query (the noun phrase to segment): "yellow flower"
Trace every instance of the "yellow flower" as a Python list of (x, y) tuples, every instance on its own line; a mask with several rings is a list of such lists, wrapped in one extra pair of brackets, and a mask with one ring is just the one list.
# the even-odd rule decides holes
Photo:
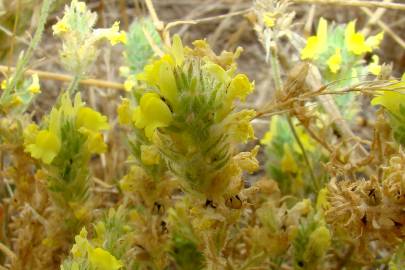
[(266, 27), (271, 28), (275, 25), (275, 14), (270, 12), (266, 12), (264, 15), (263, 20)]
[(23, 101), (21, 97), (17, 95), (13, 95), (12, 100), (11, 98), (10, 106), (13, 106), (11, 107), (17, 106), (23, 103)]
[(316, 36), (312, 36), (308, 38), (306, 46), (301, 52), (301, 58), (302, 60), (309, 59), (317, 59), (322, 52), (326, 49), (327, 41), (327, 34), (328, 26), (327, 22), (324, 18), (320, 18), (320, 19), (317, 30), (317, 34)]
[(372, 62), (368, 65), (368, 69), (370, 73), (376, 76), (378, 76), (380, 74), (381, 70), (381, 65), (379, 65), (379, 57), (377, 55), (373, 55), (372, 58)]
[(96, 132), (103, 130), (107, 130), (109, 129), (109, 125), (108, 125), (106, 116), (101, 115), (99, 112), (95, 111), (88, 107), (81, 107), (78, 111), (76, 119), (76, 125), (78, 129), (83, 128), (91, 131)]
[(152, 165), (159, 164), (160, 158), (160, 156), (159, 151), (157, 147), (153, 145), (142, 145), (141, 148), (141, 161), (146, 165)]
[(347, 26), (345, 32), (345, 41), (349, 52), (351, 52), (356, 55), (361, 55), (367, 52), (371, 52), (372, 48), (366, 43), (364, 35), (358, 32), (357, 34), (355, 31), (355, 21), (351, 21)]
[(287, 172), (295, 173), (298, 172), (298, 166), (293, 156), (293, 154), (290, 148), (287, 144), (284, 144), (284, 153), (283, 157), (281, 161), (281, 167), (282, 171)]
[(328, 66), (331, 71), (331, 72), (336, 74), (340, 69), (341, 64), (342, 60), (340, 49), (341, 48), (337, 48), (334, 55), (333, 55), (329, 58), (327, 62)]
[(251, 120), (256, 116), (256, 112), (253, 110), (243, 110), (232, 114), (225, 118), (225, 123), (229, 121), (228, 127), (228, 131), (231, 139), (236, 140), (234, 141), (246, 143), (247, 140), (255, 138), (253, 128), (251, 124)]
[(47, 130), (42, 130), (37, 133), (35, 139), (35, 143), (27, 145), (26, 150), (30, 153), (32, 157), (42, 160), (46, 164), (50, 164), (60, 151), (61, 146), (61, 142), (59, 137), (55, 134)]
[(90, 153), (95, 153), (100, 154), (106, 152), (107, 148), (107, 146), (104, 141), (103, 135), (100, 133), (93, 132), (89, 132), (88, 135), (87, 142), (87, 146)]
[(176, 106), (177, 102), (177, 87), (175, 78), (173, 72), (172, 68), (174, 64), (174, 60), (170, 55), (166, 54), (160, 59), (155, 61), (151, 64), (144, 67), (144, 72), (137, 75), (136, 77), (138, 80), (145, 81), (150, 84), (158, 87), (162, 95), (170, 102), (172, 106)]
[(110, 42), (113, 46), (119, 43), (126, 44), (127, 44), (127, 35), (125, 31), (121, 31), (115, 34), (111, 34), (113, 35), (108, 36), (108, 38)]
[(90, 263), (94, 270), (117, 270), (122, 268), (123, 266), (122, 261), (118, 260), (112, 255), (107, 251), (101, 248), (97, 248), (93, 249), (89, 249), (89, 259)]
[(2, 81), (1, 84), (1, 89), (4, 90), (6, 89), (8, 84), (8, 80), (6, 79)]
[(129, 92), (135, 87), (136, 83), (136, 81), (134, 77), (133, 76), (130, 76), (125, 80), (124, 85), (124, 90), (128, 92)]
[(60, 35), (69, 31), (69, 27), (66, 23), (65, 21), (61, 20), (56, 23), (56, 24), (52, 26), (53, 34), (56, 35)]
[(376, 35), (368, 37), (365, 42), (371, 49), (377, 49), (382, 41), (384, 37), (384, 32), (381, 32)]
[(23, 134), (24, 136), (24, 145), (27, 146), (30, 144), (34, 144), (35, 142), (36, 137), (39, 131), (39, 129), (37, 125), (35, 124), (29, 124), (24, 130)]
[(228, 89), (228, 99), (229, 97), (232, 101), (233, 100), (237, 98), (241, 100), (242, 101), (244, 101), (247, 95), (248, 95), (252, 92), (254, 88), (253, 84), (249, 81), (248, 77), (244, 74), (238, 74), (232, 79)]
[(140, 104), (135, 110), (134, 114), (134, 118), (135, 126), (140, 129), (145, 129), (145, 135), (150, 139), (152, 139), (153, 134), (156, 129), (161, 127), (165, 127), (169, 126), (173, 119), (172, 114), (168, 106), (165, 102), (161, 100), (160, 96), (155, 93), (146, 93), (141, 97)]
[(28, 88), (28, 91), (32, 94), (37, 94), (41, 93), (40, 87), (38, 74), (33, 74), (32, 77), (32, 82)]
[(122, 102), (118, 107), (117, 110), (118, 117), (118, 121), (121, 125), (130, 124), (132, 119), (133, 111), (130, 106), (130, 102), (129, 99), (123, 97)]

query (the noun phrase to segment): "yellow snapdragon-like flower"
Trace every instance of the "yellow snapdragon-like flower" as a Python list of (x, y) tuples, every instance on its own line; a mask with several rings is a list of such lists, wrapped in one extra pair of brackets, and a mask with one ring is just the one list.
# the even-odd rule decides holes
[(105, 35), (106, 37), (110, 42), (113, 46), (119, 43), (127, 44), (127, 36), (125, 31), (119, 31), (119, 24), (121, 24), (117, 21), (116, 21), (111, 28), (109, 28)]
[(0, 87), (3, 91), (4, 90), (6, 89), (8, 84), (8, 80), (6, 79), (4, 79), (1, 83)]
[(327, 43), (327, 35), (328, 25), (327, 21), (323, 18), (320, 18), (320, 19), (317, 30), (317, 34), (316, 36), (312, 36), (307, 39), (307, 43), (303, 50), (301, 52), (301, 58), (302, 60), (309, 59), (317, 59), (322, 52), (326, 49)]
[(275, 16), (275, 14), (270, 12), (266, 12), (265, 14), (264, 12), (263, 20), (266, 27), (270, 28), (274, 27), (276, 21)]
[(360, 55), (372, 51), (372, 49), (370, 45), (366, 43), (365, 36), (362, 34), (358, 32), (356, 34), (355, 27), (355, 21), (351, 21), (347, 26), (345, 32), (345, 40), (348, 51), (351, 52), (356, 55)]
[(140, 104), (135, 110), (133, 119), (136, 127), (140, 129), (145, 129), (145, 135), (150, 139), (152, 139), (153, 134), (156, 129), (161, 127), (165, 127), (169, 126), (173, 119), (173, 117), (169, 107), (160, 97), (157, 93), (147, 93), (142, 96), (140, 100)]
[(137, 75), (136, 77), (138, 80), (145, 81), (150, 84), (158, 87), (161, 95), (165, 97), (170, 103), (174, 107), (177, 103), (177, 87), (175, 78), (173, 72), (172, 68), (175, 63), (175, 61), (170, 55), (166, 54), (160, 59), (155, 61), (151, 64), (144, 67), (144, 72)]
[(239, 100), (244, 101), (247, 96), (253, 91), (254, 87), (254, 85), (249, 81), (248, 77), (244, 74), (237, 74), (231, 81), (228, 90), (228, 97), (232, 100), (237, 99), (241, 99)]
[(69, 31), (69, 27), (64, 20), (61, 20), (56, 23), (56, 24), (52, 26), (53, 34), (58, 36)]
[(104, 249), (100, 248), (89, 249), (89, 260), (92, 267), (96, 270), (116, 270), (120, 269), (124, 266), (123, 265), (121, 261), (116, 259), (114, 256)]
[(368, 65), (368, 69), (370, 73), (376, 76), (378, 76), (381, 72), (381, 68), (382, 68), (380, 64), (379, 63), (379, 59), (378, 55), (373, 55), (372, 58), (372, 62)]
[(46, 130), (41, 130), (36, 134), (35, 138), (35, 142), (27, 145), (26, 149), (30, 153), (32, 157), (42, 160), (46, 164), (50, 164), (60, 151), (61, 147), (61, 143), (60, 139), (57, 135), (50, 131)]
[(132, 108), (131, 108), (129, 99), (123, 97), (122, 102), (118, 107), (117, 109), (118, 119), (119, 124), (124, 125), (129, 124), (132, 122), (133, 112)]
[(32, 77), (32, 83), (29, 85), (28, 90), (31, 94), (37, 94), (41, 93), (40, 87), (38, 74), (33, 74)]
[(104, 143), (104, 138), (103, 134), (94, 132), (89, 132), (88, 134), (87, 143), (87, 147), (90, 153), (95, 153), (100, 154), (106, 152), (107, 148), (107, 146), (105, 142)]
[(337, 48), (335, 54), (330, 57), (327, 62), (328, 66), (331, 71), (331, 72), (336, 74), (340, 69), (342, 60), (340, 48)]
[(377, 49), (382, 41), (384, 37), (384, 32), (381, 32), (376, 35), (368, 37), (366, 40), (366, 44), (372, 49)]
[(82, 128), (95, 132), (98, 132), (102, 130), (107, 130), (109, 129), (109, 125), (108, 125), (106, 116), (101, 115), (99, 112), (95, 111), (88, 107), (83, 107), (78, 110), (76, 120), (76, 124), (79, 129)]

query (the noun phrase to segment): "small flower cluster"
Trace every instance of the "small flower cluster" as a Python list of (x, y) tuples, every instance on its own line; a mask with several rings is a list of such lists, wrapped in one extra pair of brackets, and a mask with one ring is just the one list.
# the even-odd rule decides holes
[(305, 46), (301, 52), (301, 60), (312, 60), (321, 71), (325, 80), (329, 82), (341, 79), (345, 79), (345, 84), (349, 85), (351, 81), (356, 81), (350, 79), (367, 74), (369, 72), (375, 75), (379, 75), (381, 68), (379, 64), (379, 58), (376, 54), (372, 56), (372, 62), (366, 69), (361, 61), (364, 57), (366, 53), (371, 53), (378, 48), (383, 38), (383, 32), (378, 33), (377, 35), (366, 38), (362, 33), (356, 32), (355, 28), (356, 22), (351, 20), (344, 29), (343, 26), (333, 26), (328, 28), (328, 23), (325, 19), (321, 18), (319, 22), (316, 35), (308, 38)]
[[(212, 195), (214, 186), (219, 189), (217, 194), (222, 194), (230, 181), (222, 178), (226, 175), (220, 171), (230, 165), (230, 144), (246, 141), (254, 137), (250, 121), (255, 115), (254, 110), (245, 110), (234, 112), (235, 100), (243, 100), (253, 89), (253, 85), (244, 74), (234, 75), (235, 67), (231, 62), (234, 56), (230, 55), (216, 57), (208, 54), (207, 44), (203, 41), (194, 42), (196, 49), (184, 49), (179, 37), (175, 36), (172, 47), (169, 52), (159, 59), (146, 66), (144, 72), (137, 75), (137, 79), (141, 82), (140, 90), (139, 105), (133, 108), (129, 99), (124, 99), (118, 110), (119, 122), (131, 125), (143, 133), (147, 140), (147, 145), (142, 147), (143, 161), (147, 163), (157, 163), (161, 155), (171, 170), (183, 181), (184, 188)], [(200, 54), (205, 54), (205, 58), (200, 58)]]
[(66, 69), (76, 75), (82, 76), (84, 72), (86, 72), (96, 59), (98, 51), (98, 44), (103, 40), (108, 40), (113, 45), (120, 43), (126, 43), (126, 33), (123, 31), (119, 31), (119, 22), (115, 22), (111, 28), (101, 29), (95, 29), (93, 28), (97, 18), (96, 13), (90, 12), (84, 2), (73, 0), (70, 5), (65, 7), (65, 12), (63, 18), (58, 21), (53, 27), (54, 35), (59, 36), (63, 41), (63, 47), (60, 53), (62, 62)]

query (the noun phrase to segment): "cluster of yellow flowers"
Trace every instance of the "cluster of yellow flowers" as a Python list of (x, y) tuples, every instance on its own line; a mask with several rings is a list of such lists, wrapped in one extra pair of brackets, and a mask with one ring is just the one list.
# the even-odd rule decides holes
[[(111, 254), (106, 250), (100, 247), (95, 247), (91, 244), (87, 238), (87, 230), (83, 227), (79, 235), (75, 236), (75, 243), (72, 248), (71, 251), (74, 261), (70, 264), (68, 269), (75, 270), (81, 269), (79, 261), (88, 261), (89, 265), (88, 264), (89, 269), (100, 270), (117, 270), (123, 267), (122, 261), (118, 260)], [(65, 267), (62, 263), (61, 270), (65, 270)]]
[[(301, 52), (301, 59), (306, 61), (306, 59), (315, 61), (320, 59), (326, 61), (329, 71), (335, 74), (345, 67), (346, 63), (352, 58), (361, 57), (358, 59), (362, 59), (365, 53), (369, 53), (378, 48), (384, 36), (383, 32), (377, 33), (379, 34), (366, 38), (361, 32), (356, 32), (355, 27), (356, 22), (352, 21), (348, 23), (344, 31), (344, 42), (342, 45), (336, 38), (339, 34), (332, 30), (328, 30), (328, 22), (322, 17), (319, 22), (316, 35), (308, 38), (306, 45)], [(378, 63), (379, 59), (377, 55), (372, 55), (372, 62), (368, 68), (372, 74), (377, 75), (380, 73), (381, 67)]]
[(103, 136), (100, 131), (109, 129), (106, 117), (88, 107), (84, 106), (79, 93), (76, 95), (75, 100), (73, 105), (67, 93), (61, 97), (61, 104), (60, 108), (53, 108), (51, 112), (45, 129), (41, 129), (35, 124), (30, 124), (26, 129), (24, 133), (26, 150), (35, 158), (40, 160), (46, 164), (50, 164), (59, 153), (63, 144), (69, 140), (64, 133), (65, 126), (71, 126), (86, 138), (86, 145), (88, 153), (103, 153), (106, 149), (106, 144), (104, 143)]
[(64, 16), (53, 27), (53, 31), (54, 35), (59, 36), (63, 41), (63, 47), (60, 53), (62, 62), (67, 70), (81, 76), (83, 72), (87, 71), (90, 66), (96, 59), (98, 50), (98, 43), (103, 40), (108, 40), (113, 45), (120, 43), (126, 43), (127, 41), (126, 33), (119, 30), (119, 22), (115, 22), (111, 28), (105, 28), (93, 29), (95, 23), (97, 18), (97, 15), (88, 10), (85, 3), (73, 0), (70, 6), (66, 6)]

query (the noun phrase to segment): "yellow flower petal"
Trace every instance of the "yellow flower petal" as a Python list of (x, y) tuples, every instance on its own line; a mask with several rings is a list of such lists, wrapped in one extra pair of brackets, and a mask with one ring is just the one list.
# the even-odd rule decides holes
[(275, 23), (275, 18), (274, 13), (268, 12), (267, 11), (264, 15), (263, 20), (266, 27), (270, 28), (274, 27)]
[(377, 49), (382, 41), (384, 37), (384, 33), (383, 31), (377, 34), (378, 35), (371, 36), (366, 39), (366, 44), (372, 49)]
[(327, 62), (328, 66), (331, 71), (331, 72), (336, 74), (340, 69), (341, 64), (342, 60), (341, 54), (340, 52), (340, 48), (337, 48), (335, 54), (330, 57)]
[(349, 52), (351, 52), (356, 55), (361, 55), (367, 52), (371, 52), (372, 50), (370, 46), (366, 44), (364, 35), (360, 33), (356, 33), (355, 30), (355, 21), (351, 21), (347, 26), (345, 32), (345, 41)]
[(118, 121), (121, 125), (130, 124), (132, 119), (133, 112), (130, 106), (130, 102), (129, 99), (125, 98), (121, 101), (123, 102), (118, 106), (117, 111), (118, 117)]
[(61, 146), (61, 142), (58, 136), (51, 132), (47, 130), (42, 130), (37, 133), (35, 139), (35, 143), (27, 145), (26, 150), (30, 153), (32, 157), (42, 160), (46, 164), (50, 164), (60, 151)]
[(32, 82), (28, 88), (28, 91), (32, 94), (37, 94), (41, 93), (40, 87), (38, 74), (33, 74), (32, 77)]
[(56, 23), (56, 24), (52, 26), (53, 34), (56, 35), (60, 35), (69, 31), (69, 28), (67, 24), (62, 20), (61, 20)]
[(245, 100), (246, 96), (250, 94), (253, 90), (253, 85), (245, 74), (238, 74), (232, 79), (228, 89), (228, 97), (232, 100), (237, 98), (243, 101)]
[(104, 141), (103, 135), (101, 133), (89, 132), (88, 134), (87, 143), (87, 147), (90, 153), (95, 153), (100, 154), (106, 152), (107, 148), (107, 146)]
[(141, 98), (139, 107), (136, 108), (134, 114), (134, 122), (136, 127), (140, 129), (145, 128), (145, 135), (150, 139), (152, 139), (152, 136), (156, 128), (169, 126), (172, 121), (172, 114), (167, 104), (155, 93), (145, 93)]
[(96, 270), (117, 270), (122, 268), (123, 266), (122, 261), (118, 260), (112, 255), (107, 251), (101, 248), (97, 248), (93, 249), (89, 249), (89, 260), (92, 267)]
[(76, 121), (76, 125), (78, 129), (82, 127), (91, 131), (96, 132), (103, 130), (107, 130), (109, 129), (109, 125), (108, 125), (106, 116), (101, 115), (99, 112), (95, 111), (88, 107), (83, 107), (81, 108), (80, 108), (77, 114)]
[(381, 65), (379, 65), (379, 57), (377, 55), (373, 55), (372, 58), (372, 62), (368, 65), (368, 69), (370, 73), (376, 76), (378, 76), (380, 74), (381, 70)]
[(304, 48), (301, 52), (301, 58), (302, 60), (311, 59), (317, 59), (322, 52), (326, 49), (327, 45), (327, 35), (328, 25), (327, 21), (323, 18), (320, 18), (318, 25), (317, 31), (317, 35), (309, 37), (307, 40), (306, 46)]

